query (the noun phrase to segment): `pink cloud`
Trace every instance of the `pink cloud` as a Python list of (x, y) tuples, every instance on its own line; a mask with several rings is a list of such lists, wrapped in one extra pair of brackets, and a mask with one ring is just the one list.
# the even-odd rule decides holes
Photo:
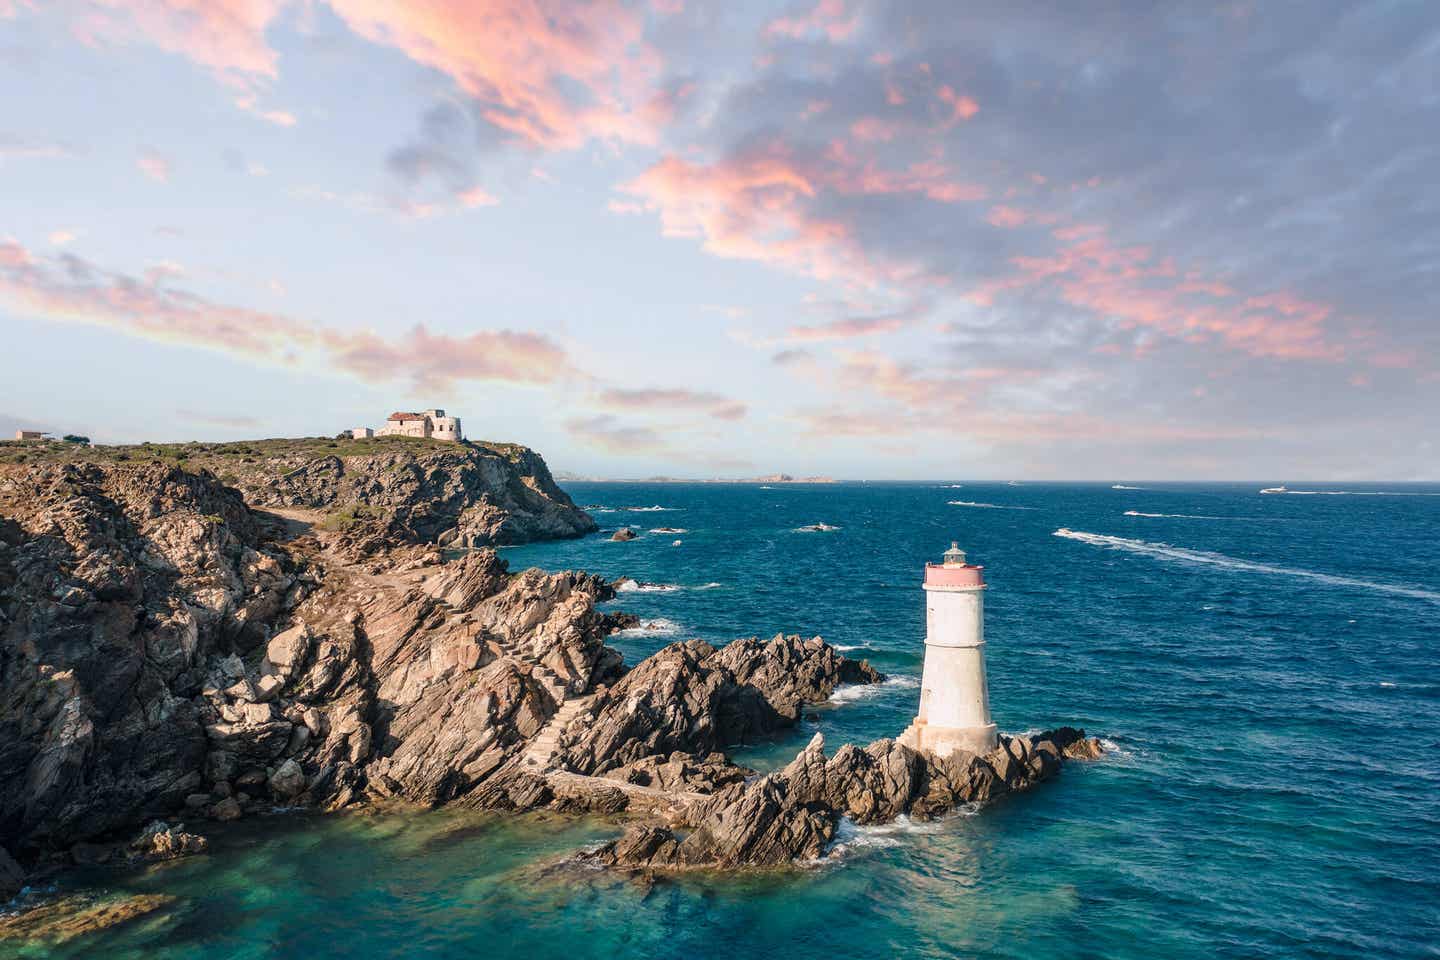
[(213, 72), (223, 83), (248, 91), (256, 78), (274, 79), (277, 75), (277, 56), (265, 40), (265, 32), (287, 0), (91, 0), (92, 15), (77, 20), (74, 33), (84, 42), (96, 45), (125, 38), (130, 29), (162, 49), (185, 57)]
[(566, 430), (579, 441), (613, 454), (629, 454), (662, 451), (666, 449), (665, 439), (659, 431), (645, 426), (627, 425), (608, 415), (572, 418), (565, 423)]
[(613, 388), (602, 391), (593, 399), (596, 404), (606, 408), (661, 413), (678, 411), (701, 412), (718, 420), (741, 420), (748, 412), (745, 404), (715, 393), (694, 391), (680, 388), (650, 388), (628, 389)]
[(136, 161), (137, 168), (146, 176), (157, 182), (163, 183), (168, 182), (172, 172), (172, 166), (169, 160), (153, 149), (147, 148), (141, 152)]
[(873, 161), (857, 159), (843, 142), (832, 143), (822, 156), (799, 157), (788, 145), (778, 142), (709, 164), (668, 156), (619, 189), (659, 215), (666, 236), (700, 238), (706, 250), (723, 257), (776, 263), (791, 270), (820, 278), (874, 284), (918, 279), (923, 272), (917, 266), (868, 253), (849, 222), (821, 212), (825, 196), (918, 195), (938, 202), (953, 203), (983, 198), (985, 188), (955, 180), (946, 166), (935, 161), (921, 161), (900, 169), (883, 168)]
[(835, 43), (844, 40), (853, 34), (859, 23), (859, 14), (847, 12), (845, 3), (841, 0), (821, 0), (806, 13), (796, 16), (779, 17), (769, 22), (762, 32), (767, 39), (802, 39), (812, 35), (822, 36)]
[[(594, 138), (640, 143), (654, 143), (656, 131), (639, 106), (647, 102), (659, 73), (659, 58), (643, 39), (644, 13), (616, 0), (565, 3), (558, 0), (414, 0), (403, 5), (384, 0), (331, 0), (332, 9), (357, 33), (374, 43), (395, 47), (413, 60), (450, 76), (459, 87), (482, 104), (482, 116), (518, 140), (546, 149), (573, 149)], [(587, 95), (577, 100), (566, 88), (579, 86)]]
[(1252, 356), (1335, 361), (1344, 357), (1343, 347), (1331, 342), (1327, 328), (1333, 309), (1282, 290), (1249, 296), (1235, 291), (1229, 283), (1191, 271), (1181, 272), (1170, 259), (1158, 257), (1145, 245), (1117, 246), (1102, 226), (1084, 223), (1052, 231), (1061, 246), (1050, 255), (1012, 257), (1015, 273), (984, 282), (969, 293), (972, 300), (985, 306), (1002, 295), (1040, 291), (1051, 293), (1067, 304), (1118, 322), (1122, 328), (1146, 328), (1189, 343), (1217, 342)]
[(482, 187), (477, 185), (460, 191), (456, 194), (456, 198), (465, 208), (474, 208), (484, 206), (490, 206), (498, 204), (499, 200)]
[(563, 349), (542, 335), (504, 330), (455, 335), (431, 332), (422, 324), (393, 340), (368, 332), (338, 330), (265, 311), (217, 303), (170, 284), (180, 273), (176, 266), (162, 263), (139, 278), (105, 270), (74, 256), (39, 257), (15, 241), (0, 241), (0, 302), (44, 318), (97, 325), (147, 339), (216, 350), (274, 363), (289, 363), (296, 356), (315, 355), (328, 367), (367, 379), (409, 379), (419, 386), (441, 387), (459, 380), (489, 380), (544, 384), (575, 373)]
[[(593, 139), (652, 144), (664, 112), (648, 109), (660, 71), (659, 57), (644, 40), (644, 11), (620, 0), (415, 0), (402, 4), (386, 0), (329, 0), (330, 9), (354, 32), (375, 44), (396, 48), (413, 61), (443, 73), (481, 104), (483, 117), (521, 142), (546, 149), (573, 149)], [(96, 46), (138, 37), (207, 69), (233, 93), (236, 106), (271, 123), (289, 127), (297, 121), (293, 113), (260, 107), (259, 97), (279, 77), (279, 57), (265, 37), (290, 0), (81, 0), (71, 22), (77, 38)]]
[(791, 327), (784, 336), (786, 340), (794, 342), (818, 342), (851, 338), (895, 332), (910, 326), (924, 318), (928, 311), (928, 304), (916, 303), (899, 310), (889, 313), (867, 316), (855, 316), (815, 325), (802, 325)]
[(970, 96), (957, 93), (950, 85), (941, 85), (937, 92), (937, 97), (949, 108), (950, 113), (947, 119), (947, 125), (965, 121), (974, 117), (980, 110), (979, 104)]

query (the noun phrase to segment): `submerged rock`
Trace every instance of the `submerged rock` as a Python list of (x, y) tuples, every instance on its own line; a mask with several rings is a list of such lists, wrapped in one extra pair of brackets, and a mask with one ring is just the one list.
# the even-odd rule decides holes
[(88, 896), (74, 895), (43, 903), (18, 913), (0, 916), (0, 941), (25, 941), (48, 945), (61, 945), (82, 936), (113, 928), (154, 913), (174, 903), (177, 898), (157, 893), (98, 900)]

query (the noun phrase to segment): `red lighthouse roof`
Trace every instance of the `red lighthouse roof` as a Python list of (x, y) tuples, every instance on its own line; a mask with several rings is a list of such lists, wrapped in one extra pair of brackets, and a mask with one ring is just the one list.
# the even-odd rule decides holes
[(968, 563), (965, 552), (958, 547), (958, 542), (952, 541), (951, 548), (945, 552), (941, 564), (926, 563), (924, 583), (926, 587), (985, 587), (983, 567)]

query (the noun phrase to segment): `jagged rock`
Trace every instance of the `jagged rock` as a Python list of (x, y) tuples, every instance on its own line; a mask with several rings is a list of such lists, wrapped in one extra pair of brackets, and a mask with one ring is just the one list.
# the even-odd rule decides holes
[(632, 528), (626, 527), (622, 527), (614, 532), (610, 539), (618, 542), (630, 541), (635, 539), (639, 536)]
[[(238, 492), (207, 473), (154, 464), (71, 464), (0, 468), (0, 841), (19, 851), (63, 850), (170, 812), (208, 808), (212, 815), (234, 817), (266, 795), (341, 806), (360, 796), (372, 765), (408, 798), (438, 803), (467, 790), (494, 771), (549, 719), (562, 692), (618, 678), (621, 657), (602, 642), (610, 622), (593, 607), (614, 594), (604, 581), (581, 574), (510, 573), (492, 551), (478, 550), (452, 563), (413, 541), (455, 523), (473, 543), (586, 533), (594, 524), (554, 487), (540, 459), (522, 448), (458, 448), (424, 455), (398, 454), (362, 464), (338, 460), (294, 475), (260, 498), (268, 504), (366, 505), (391, 514), (402, 530), (368, 519), (375, 555), (419, 574), (412, 582), (372, 582), (347, 559), (345, 533), (298, 537), (253, 514)], [(323, 774), (298, 795), (287, 763)], [(237, 794), (231, 788), (246, 771), (256, 771)], [(264, 769), (288, 771), (269, 784)]]
[(235, 796), (228, 796), (212, 806), (210, 813), (212, 818), (221, 821), (232, 821), (240, 818), (243, 814), (240, 803)]
[(272, 794), (280, 798), (288, 799), (297, 796), (306, 789), (307, 783), (304, 773), (299, 764), (293, 759), (287, 759), (268, 777), (268, 786)]
[(25, 877), (25, 872), (3, 847), (0, 847), (0, 905), (14, 897), (23, 888)]
[(848, 660), (821, 640), (778, 635), (769, 641), (745, 638), (718, 650), (701, 640), (673, 643), (645, 660), (597, 698), (592, 717), (562, 753), (565, 767), (580, 773), (603, 774), (652, 755), (669, 755), (677, 751), (701, 755), (796, 723), (802, 703), (823, 701), (842, 682), (876, 682), (884, 678), (865, 662)]
[[(985, 802), (1006, 792), (1028, 789), (1058, 772), (1065, 749), (1085, 740), (1083, 731), (1063, 728), (1036, 736), (1004, 738), (995, 751), (985, 757), (959, 752), (942, 758), (914, 751), (889, 739), (877, 741), (862, 750), (847, 744), (826, 760), (823, 737), (818, 733), (794, 761), (775, 774), (726, 787), (690, 809), (689, 830), (682, 835), (670, 828), (649, 825), (629, 829), (624, 836), (580, 857), (609, 866), (649, 870), (726, 869), (774, 866), (813, 859), (824, 854), (841, 816), (860, 822), (884, 823), (904, 814), (933, 816), (962, 803)], [(1003, 767), (1012, 772), (1008, 781), (996, 771)]]
[(699, 757), (677, 751), (667, 757), (649, 756), (605, 773), (605, 778), (644, 787), (652, 787), (674, 792), (712, 793), (722, 787), (741, 782), (754, 775), (755, 771), (730, 763), (721, 752)]
[(205, 837), (185, 832), (183, 823), (172, 826), (162, 821), (155, 821), (145, 828), (129, 845), (129, 852), (132, 857), (148, 861), (163, 861), (204, 852), (208, 849), (208, 842)]

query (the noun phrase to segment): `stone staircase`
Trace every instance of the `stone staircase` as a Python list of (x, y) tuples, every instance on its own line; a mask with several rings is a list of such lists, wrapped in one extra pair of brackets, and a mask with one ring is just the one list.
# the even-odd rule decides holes
[(522, 755), (522, 762), (525, 767), (544, 770), (554, 758), (561, 734), (573, 719), (588, 707), (594, 699), (594, 694), (563, 701), (558, 710), (534, 738), (530, 741)]

